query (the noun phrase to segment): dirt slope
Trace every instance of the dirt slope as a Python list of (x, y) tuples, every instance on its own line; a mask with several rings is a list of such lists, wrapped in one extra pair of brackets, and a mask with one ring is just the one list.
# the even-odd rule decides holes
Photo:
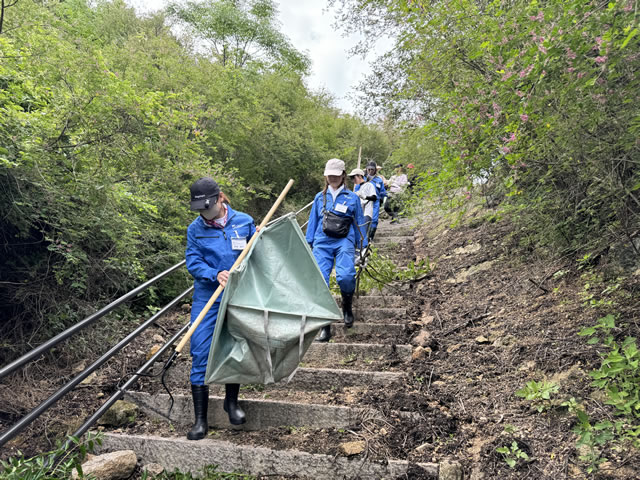
[[(465, 462), (468, 476), (474, 479), (532, 478), (543, 479), (583, 478), (614, 479), (640, 478), (640, 456), (637, 451), (601, 452), (608, 459), (597, 474), (588, 475), (576, 449), (576, 436), (572, 431), (577, 418), (558, 405), (573, 396), (589, 413), (601, 418), (611, 415), (591, 386), (588, 372), (601, 363), (596, 349), (576, 334), (583, 327), (594, 325), (599, 318), (616, 309), (629, 326), (623, 334), (637, 336), (640, 313), (640, 277), (621, 286), (617, 304), (594, 307), (584, 301), (589, 293), (584, 286), (587, 281), (597, 282), (604, 265), (596, 266), (588, 273), (577, 271), (568, 258), (554, 261), (518, 247), (518, 238), (508, 220), (492, 223), (481, 220), (482, 211), (466, 217), (463, 226), (450, 230), (436, 214), (425, 217), (423, 226), (416, 232), (415, 247), (418, 259), (428, 257), (436, 266), (431, 277), (411, 286), (415, 301), (420, 305), (420, 317), (416, 319), (431, 334), (427, 358), (412, 363), (413, 382), (408, 392), (397, 393), (398, 400), (439, 406), (449, 419), (446, 425), (433, 425), (434, 432), (422, 432), (425, 439), (433, 438), (433, 442), (415, 460), (435, 459), (445, 454)], [(530, 403), (514, 394), (529, 381), (553, 380), (560, 387), (540, 414)], [(529, 461), (519, 460), (515, 468), (510, 468), (496, 448), (514, 445), (529, 456)]]

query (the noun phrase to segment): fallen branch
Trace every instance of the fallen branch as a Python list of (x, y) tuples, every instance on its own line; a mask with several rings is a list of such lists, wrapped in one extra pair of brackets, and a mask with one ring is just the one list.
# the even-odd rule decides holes
[(545, 293), (549, 293), (549, 290), (544, 287), (540, 284), (531, 278), (528, 278), (529, 281), (544, 292)]

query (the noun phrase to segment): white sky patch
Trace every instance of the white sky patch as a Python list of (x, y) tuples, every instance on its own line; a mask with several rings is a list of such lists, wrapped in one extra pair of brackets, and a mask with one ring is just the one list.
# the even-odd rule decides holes
[[(348, 113), (354, 113), (355, 109), (347, 95), (354, 92), (358, 84), (371, 70), (369, 63), (392, 46), (391, 40), (384, 38), (379, 40), (373, 50), (365, 60), (359, 56), (350, 57), (348, 51), (362, 38), (357, 34), (344, 37), (341, 31), (335, 31), (332, 25), (334, 21), (334, 11), (326, 11), (326, 2), (319, 0), (279, 0), (279, 11), (280, 29), (297, 49), (308, 54), (312, 62), (311, 72), (306, 81), (309, 88), (315, 91), (327, 90), (336, 98), (336, 107)], [(135, 7), (138, 12), (150, 12), (158, 10), (166, 4), (166, 0), (128, 0), (129, 4)]]

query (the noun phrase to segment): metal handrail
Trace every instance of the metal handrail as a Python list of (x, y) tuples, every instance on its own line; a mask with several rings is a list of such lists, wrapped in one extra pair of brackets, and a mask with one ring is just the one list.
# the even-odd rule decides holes
[[(294, 217), (296, 217), (302, 212), (308, 208), (313, 204), (313, 201), (303, 207), (299, 210), (295, 212), (294, 213)], [(291, 214), (286, 214), (282, 216), (268, 222), (266, 226), (273, 224), (286, 216)]]
[(0, 435), (0, 447), (17, 435), (23, 429), (31, 423), (43, 413), (93, 372), (114, 356), (120, 350), (151, 325), (161, 316), (178, 303), (182, 299), (193, 291), (193, 285), (182, 293), (133, 331), (117, 344), (110, 349), (98, 359), (69, 382), (62, 387), (28, 414)]
[(183, 260), (117, 299), (98, 311), (42, 344), (4, 367), (0, 371), (0, 380), (4, 377), (38, 357), (59, 343), (65, 340), (84, 328), (90, 325), (100, 318), (109, 313), (123, 303), (145, 290), (154, 283), (185, 264), (187, 260)]
[(84, 424), (73, 433), (73, 437), (78, 438), (88, 431), (91, 426), (118, 400), (123, 397), (127, 389), (132, 385), (157, 361), (159, 357), (173, 345), (183, 333), (187, 331), (190, 325), (188, 322), (141, 367), (136, 371), (134, 375), (109, 398), (92, 416), (88, 417)]
[[(8, 442), (86, 378), (111, 358), (186, 296), (192, 292), (194, 288), (190, 287), (174, 299), (133, 331), (70, 381), (59, 389), (47, 399), (11, 427), (0, 434), (0, 448)], [(112, 311), (121, 304), (142, 292), (154, 283), (184, 265), (187, 261), (183, 260), (122, 296), (88, 317), (52, 338), (4, 367), (0, 371), (0, 379), (35, 359), (56, 345), (67, 339)], [(153, 364), (182, 334), (190, 326), (187, 324), (178, 332), (157, 352), (115, 393), (72, 435), (78, 437), (82, 435), (119, 399), (123, 397), (127, 388), (138, 380)], [(295, 217), (311, 206), (314, 202), (310, 202), (295, 213)]]

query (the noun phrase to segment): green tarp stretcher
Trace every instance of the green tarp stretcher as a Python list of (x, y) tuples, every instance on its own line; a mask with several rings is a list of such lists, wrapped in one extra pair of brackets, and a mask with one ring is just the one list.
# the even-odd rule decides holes
[(290, 214), (279, 219), (261, 231), (243, 262), (231, 273), (224, 291), (214, 332), (205, 377), (205, 383), (271, 384), (280, 380), (292, 378), (304, 354), (321, 328), (335, 321), (342, 320), (342, 315), (326, 284), (294, 215)]

